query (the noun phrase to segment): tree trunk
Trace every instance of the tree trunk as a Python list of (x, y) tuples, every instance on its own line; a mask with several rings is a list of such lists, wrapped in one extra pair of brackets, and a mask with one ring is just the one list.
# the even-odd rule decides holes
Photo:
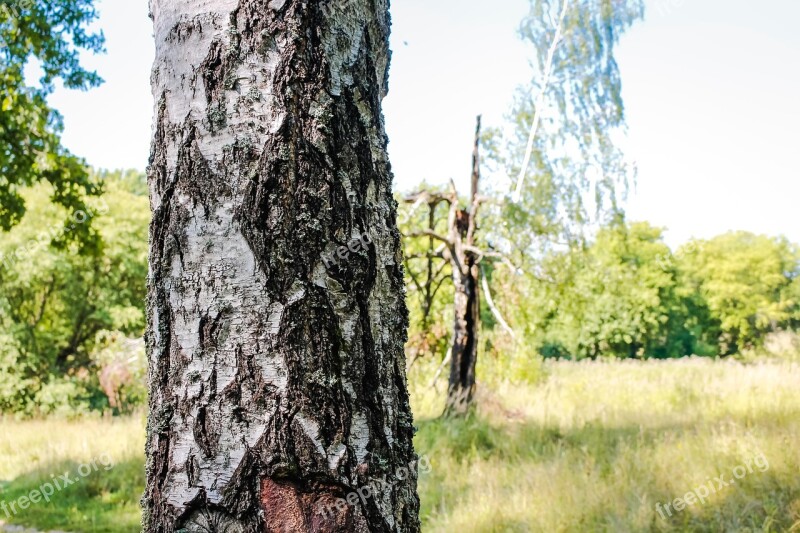
[(475, 390), (475, 380), (480, 319), (479, 280), (479, 269), (474, 249), (475, 233), (477, 229), (477, 214), (481, 199), (479, 195), (480, 169), (480, 146), (481, 116), (477, 120), (472, 161), (471, 190), (469, 209), (457, 210), (458, 199), (453, 185), (453, 198), (449, 220), (449, 240), (453, 243), (450, 254), (455, 292), (454, 307), (455, 314), (453, 344), (451, 351), (451, 366), (445, 415), (460, 415), (466, 413), (471, 406)]
[(466, 273), (453, 264), (453, 280), (455, 288), (454, 308), (455, 312), (453, 345), (451, 355), (451, 363), (446, 410), (447, 415), (460, 415), (466, 413), (471, 406), (475, 389), (475, 369), (477, 360), (479, 316), (478, 267), (471, 256), (466, 256)]
[(381, 108), (387, 85), (389, 20), (387, 0), (308, 1), (300, 0), (150, 0), (157, 50), (152, 79), (156, 108), (149, 176), (152, 210), (147, 342), (150, 371), (150, 406), (144, 528), (146, 532), (419, 532), (413, 428), (406, 385), (404, 346), (407, 324), (400, 246)]

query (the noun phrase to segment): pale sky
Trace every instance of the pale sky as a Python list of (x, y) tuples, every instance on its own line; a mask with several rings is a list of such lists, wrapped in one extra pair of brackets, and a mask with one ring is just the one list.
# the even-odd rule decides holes
[[(669, 228), (668, 243), (675, 245), (693, 236), (708, 237), (733, 229), (786, 236), (800, 243), (797, 203), (800, 198), (800, 35), (796, 28), (800, 12), (799, 0), (647, 0), (647, 16), (625, 35), (618, 51), (629, 130), (625, 150), (639, 168), (638, 184), (627, 205), (629, 220), (645, 220)], [(501, 127), (515, 88), (531, 78), (528, 60), (532, 52), (515, 35), (530, 0), (394, 0), (390, 94), (383, 104), (397, 189), (407, 190), (423, 179), (441, 184), (451, 177), (463, 185), (468, 181), (475, 114), (483, 113), (485, 125)], [(87, 93), (60, 90), (49, 100), (65, 117), (64, 144), (96, 168), (145, 168), (149, 149), (152, 107), (149, 78), (154, 46), (146, 0), (100, 0), (100, 26), (106, 33), (108, 54), (85, 59), (87, 65), (98, 70), (107, 83)]]

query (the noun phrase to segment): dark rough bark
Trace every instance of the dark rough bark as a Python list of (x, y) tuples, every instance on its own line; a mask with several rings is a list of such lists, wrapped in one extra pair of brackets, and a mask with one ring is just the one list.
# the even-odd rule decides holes
[(478, 279), (479, 269), (473, 257), (469, 255), (465, 259), (466, 264), (464, 269), (453, 269), (453, 280), (455, 288), (454, 310), (455, 314), (453, 344), (451, 350), (451, 363), (446, 410), (446, 414), (462, 414), (468, 411), (472, 403), (475, 390), (475, 371), (478, 353), (479, 301)]
[(451, 215), (450, 240), (455, 244), (452, 248), (451, 259), (455, 292), (454, 305), (454, 326), (453, 345), (451, 351), (451, 367), (448, 386), (448, 394), (445, 414), (463, 414), (469, 410), (474, 395), (480, 319), (479, 278), (480, 272), (474, 246), (477, 227), (477, 214), (480, 203), (479, 191), (480, 173), (480, 145), (481, 117), (477, 118), (472, 166), (470, 203), (468, 209), (455, 212), (455, 216)]
[[(144, 528), (146, 532), (203, 531), (236, 532), (275, 531), (370, 532), (419, 530), (412, 420), (407, 393), (403, 347), (407, 325), (400, 246), (381, 109), (387, 81), (389, 20), (387, 0), (350, 0), (339, 3), (293, 0), (151, 0), (157, 48), (152, 83), (157, 106), (149, 174), (152, 210), (147, 342), (150, 365), (150, 406)], [(339, 499), (386, 476), (395, 480), (370, 497), (337, 508)], [(411, 465), (412, 474), (399, 481), (392, 474)]]

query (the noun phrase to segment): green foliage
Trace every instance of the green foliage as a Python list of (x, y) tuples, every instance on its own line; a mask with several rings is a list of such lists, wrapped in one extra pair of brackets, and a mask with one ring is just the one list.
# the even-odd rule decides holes
[(41, 382), (34, 385), (37, 389), (30, 403), (35, 406), (37, 414), (45, 416), (65, 417), (70, 418), (88, 413), (92, 407), (96, 406), (102, 402), (102, 398), (93, 380), (87, 379), (85, 375), (78, 378), (51, 375), (47, 376), (37, 376)]
[[(409, 330), (409, 340), (406, 346), (408, 355), (413, 360), (425, 356), (431, 356), (440, 360), (444, 358), (449, 347), (453, 316), (453, 294), (452, 271), (448, 260), (430, 257), (427, 251), (438, 248), (439, 242), (429, 238), (404, 238), (405, 272), (410, 325)], [(398, 225), (401, 232), (405, 235), (428, 228), (432, 224), (433, 230), (441, 234), (447, 233), (448, 204), (441, 203), (437, 206), (432, 218), (427, 204), (416, 205), (404, 203), (399, 198)], [(443, 192), (441, 189), (422, 183), (419, 190)]]
[[(26, 206), (22, 190), (40, 182), (48, 183), (51, 200), (71, 212), (86, 210), (85, 196), (100, 193), (98, 184), (91, 180), (82, 160), (69, 153), (61, 144), (62, 117), (47, 105), (46, 97), (53, 91), (57, 79), (70, 89), (87, 89), (98, 85), (102, 82), (97, 74), (86, 70), (80, 65), (79, 54), (81, 49), (99, 53), (103, 48), (103, 35), (87, 32), (87, 26), (98, 16), (91, 0), (59, 0), (37, 1), (21, 0), (17, 2), (3, 2), (0, 6), (0, 81), (0, 209), (0, 229), (8, 230), (22, 219)], [(32, 61), (43, 72), (36, 86), (29, 85), (24, 75), (25, 67)], [(88, 224), (71, 233), (70, 237), (91, 241), (94, 237)]]
[(553, 259), (552, 273), (557, 282), (539, 284), (543, 301), (540, 307), (543, 351), (545, 355), (567, 355), (578, 358), (603, 356), (626, 357), (667, 357), (687, 354), (671, 334), (682, 324), (683, 313), (676, 292), (676, 271), (671, 262), (671, 252), (663, 242), (661, 230), (642, 222), (629, 225), (616, 224), (600, 231), (594, 243), (586, 249), (579, 248)]
[[(530, 84), (518, 91), (510, 118), (511, 128), (494, 130), (487, 135), (488, 163), (491, 168), (515, 181), (520, 172), (537, 104), (542, 117), (534, 141), (530, 165), (519, 202), (505, 201), (492, 211), (489, 240), (498, 244), (507, 243), (519, 263), (535, 264), (539, 255), (554, 241), (579, 241), (591, 221), (609, 222), (619, 215), (618, 200), (626, 193), (633, 171), (614, 142), (625, 128), (620, 76), (614, 56), (615, 47), (620, 37), (644, 13), (641, 0), (595, 0), (571, 3), (564, 19), (562, 38), (555, 50), (550, 81), (545, 87), (545, 66), (563, 1), (559, 0), (531, 1), (531, 9), (520, 28), (521, 37), (531, 44), (535, 53), (535, 72)], [(500, 195), (506, 195), (515, 184), (504, 180), (494, 184)], [(544, 87), (543, 100), (537, 100)]]
[(707, 241), (692, 241), (673, 254), (662, 240), (662, 231), (645, 223), (615, 223), (600, 230), (594, 240), (586, 246), (576, 245), (565, 251), (552, 252), (543, 258), (541, 268), (522, 277), (498, 278), (499, 287), (514, 287), (513, 291), (501, 291), (498, 304), (511, 309), (512, 323), (524, 325), (523, 335), (546, 357), (582, 359), (600, 357), (669, 358), (690, 355), (723, 356), (760, 346), (770, 333), (796, 328), (800, 317), (800, 304), (796, 291), (798, 275), (798, 248), (787, 241), (744, 233), (732, 233)]
[[(481, 140), (487, 169), (495, 171), (492, 176), (518, 176), (537, 104), (544, 115), (533, 146), (533, 156), (520, 203), (509, 202), (510, 183), (505, 180), (484, 180), (481, 188), (497, 201), (484, 203), (478, 216), (480, 249), (503, 251), (527, 272), (541, 270), (543, 258), (552, 256), (555, 242), (580, 243), (595, 214), (599, 220), (619, 219), (618, 197), (626, 188), (632, 173), (615, 144), (615, 135), (625, 129), (620, 77), (613, 54), (620, 35), (644, 14), (641, 0), (572, 2), (565, 17), (563, 37), (556, 50), (550, 82), (545, 86), (545, 66), (562, 2), (558, 0), (533, 1), (519, 32), (536, 54), (532, 84), (519, 91), (512, 113), (510, 132), (498, 129), (488, 131)], [(406, 239), (406, 266), (411, 317), (409, 352), (413, 360), (422, 353), (443, 354), (451, 337), (452, 289), (448, 278), (438, 285), (438, 274), (432, 277), (430, 261), (423, 255), (426, 249), (435, 249), (430, 239)], [(521, 346), (531, 346), (542, 333), (533, 325), (542, 318), (536, 315), (542, 308), (532, 309), (532, 300), (539, 289), (536, 281), (507, 270), (496, 274), (487, 259), (482, 266), (498, 296), (500, 310), (513, 318)], [(505, 340), (482, 297), (481, 319), (484, 354), (517, 366), (519, 349)], [(426, 206), (401, 216), (401, 230), (407, 235), (427, 229), (446, 234), (447, 206), (442, 204), (429, 220)], [(600, 333), (619, 346), (627, 337), (630, 329), (639, 337), (657, 328), (658, 317), (645, 317), (642, 324), (626, 324), (627, 330), (618, 325), (596, 324), (609, 330)], [(431, 277), (437, 285), (436, 295), (432, 301), (426, 288)], [(522, 376), (536, 360), (535, 356), (521, 363)], [(627, 315), (635, 315), (640, 309), (629, 309)], [(543, 89), (543, 101), (535, 101)], [(448, 265), (442, 273), (449, 275)]]
[[(3, 411), (52, 412), (65, 406), (87, 408), (102, 406), (104, 401), (99, 386), (97, 367), (92, 355), (97, 347), (97, 332), (108, 330), (135, 337), (143, 335), (144, 319), (145, 282), (147, 271), (147, 227), (150, 215), (147, 197), (139, 194), (142, 178), (118, 172), (104, 175), (103, 184), (106, 191), (102, 197), (87, 200), (85, 216), (73, 218), (71, 225), (65, 228), (60, 223), (64, 216), (63, 208), (47, 201), (53, 190), (49, 185), (40, 184), (22, 193), (31, 207), (19, 224), (3, 236), (0, 246), (0, 324), (4, 334), (0, 341), (0, 407)], [(93, 222), (98, 234), (98, 244), (90, 253), (75, 242), (62, 247), (50, 246), (53, 240), (68, 241), (64, 235), (89, 222)]]
[(710, 342), (718, 342), (723, 355), (733, 354), (740, 350), (759, 345), (768, 332), (797, 326), (800, 315), (800, 299), (797, 290), (800, 273), (800, 248), (783, 238), (772, 238), (744, 232), (733, 232), (705, 241), (692, 241), (677, 252), (680, 268), (685, 274), (689, 291), (702, 300), (709, 311), (711, 322), (707, 331)]

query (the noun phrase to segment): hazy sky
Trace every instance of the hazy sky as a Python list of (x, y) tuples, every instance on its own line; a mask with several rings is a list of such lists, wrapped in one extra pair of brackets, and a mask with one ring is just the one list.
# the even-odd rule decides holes
[[(668, 227), (668, 241), (675, 245), (693, 236), (708, 237), (733, 229), (785, 235), (800, 243), (797, 205), (800, 200), (800, 46), (800, 0), (647, 0), (646, 20), (637, 24), (623, 39), (618, 54), (629, 126), (626, 153), (639, 167), (639, 182), (628, 203), (629, 218)], [(527, 8), (528, 0), (394, 0), (390, 94), (384, 108), (397, 189), (407, 190), (423, 179), (441, 183), (452, 177), (464, 185), (468, 180), (474, 116), (482, 112), (486, 125), (501, 125), (516, 85), (524, 84), (531, 74), (527, 61), (532, 51), (516, 38), (516, 29)], [(100, 0), (100, 26), (106, 33), (108, 54), (86, 58), (87, 65), (98, 70), (107, 83), (91, 92), (58, 91), (50, 101), (65, 116), (64, 144), (98, 168), (145, 167), (148, 157), (152, 108), (149, 76), (154, 47), (146, 0)]]

